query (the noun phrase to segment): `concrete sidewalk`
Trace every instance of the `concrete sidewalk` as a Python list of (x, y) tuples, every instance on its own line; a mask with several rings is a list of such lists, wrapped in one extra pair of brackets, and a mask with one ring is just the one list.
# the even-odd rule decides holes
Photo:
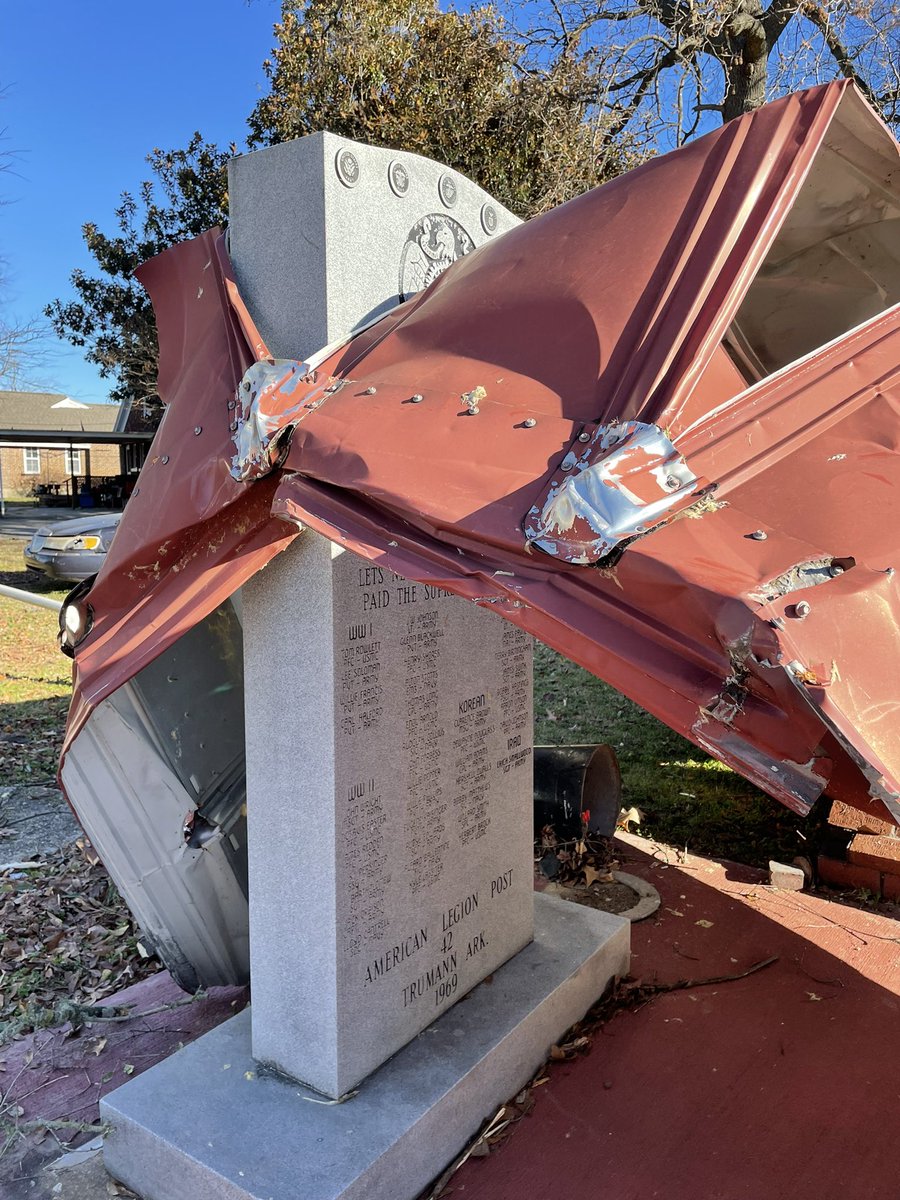
[[(900, 925), (892, 914), (858, 910), (825, 895), (773, 891), (759, 871), (688, 856), (624, 834), (619, 840), (623, 869), (651, 881), (663, 898), (658, 914), (633, 928), (633, 976), (646, 984), (738, 974), (773, 956), (778, 962), (741, 980), (667, 992), (614, 1016), (594, 1035), (588, 1052), (574, 1061), (550, 1064), (547, 1083), (533, 1090), (534, 1108), (488, 1156), (470, 1160), (449, 1180), (444, 1194), (454, 1200), (563, 1200), (567, 1197), (686, 1200), (887, 1200), (900, 1192), (887, 1132), (900, 1091), (896, 1053), (900, 1043)], [(62, 1031), (44, 1032), (0, 1050), (0, 1090), (23, 1109), (19, 1123), (69, 1117), (86, 1122), (96, 1121), (98, 1098), (234, 1012), (247, 1000), (245, 991), (222, 989), (210, 998), (131, 1022), (95, 1025), (72, 1039)], [(0, 1161), (0, 1193), (5, 1199), (99, 1200), (109, 1194), (100, 1159), (56, 1174), (40, 1168), (60, 1151), (27, 1136)], [(143, 1011), (184, 998), (164, 972), (118, 997)]]

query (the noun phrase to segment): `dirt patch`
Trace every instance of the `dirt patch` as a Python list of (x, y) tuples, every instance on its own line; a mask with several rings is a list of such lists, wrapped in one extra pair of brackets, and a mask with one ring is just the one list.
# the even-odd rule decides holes
[(567, 887), (551, 884), (545, 889), (545, 893), (554, 894), (572, 902), (610, 913), (617, 914), (626, 913), (637, 905), (640, 898), (637, 892), (627, 885), (616, 881), (609, 883), (594, 883), (590, 888), (578, 887)]

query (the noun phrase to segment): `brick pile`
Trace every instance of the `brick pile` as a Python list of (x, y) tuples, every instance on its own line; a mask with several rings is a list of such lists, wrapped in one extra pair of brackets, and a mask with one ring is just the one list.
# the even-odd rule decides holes
[(900, 900), (900, 829), (892, 822), (858, 810), (840, 801), (833, 801), (828, 820), (829, 825), (846, 833), (848, 841), (844, 857), (820, 854), (817, 860), (817, 873), (821, 881), (834, 886), (862, 888), (886, 899)]

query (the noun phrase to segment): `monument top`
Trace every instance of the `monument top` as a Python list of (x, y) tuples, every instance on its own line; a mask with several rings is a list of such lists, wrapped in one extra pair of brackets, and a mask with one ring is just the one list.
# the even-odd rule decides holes
[(230, 248), (240, 290), (266, 343), (276, 357), (305, 358), (426, 287), (456, 259), (521, 222), (463, 174), (417, 154), (368, 146), (323, 132), (233, 158), (229, 164)]

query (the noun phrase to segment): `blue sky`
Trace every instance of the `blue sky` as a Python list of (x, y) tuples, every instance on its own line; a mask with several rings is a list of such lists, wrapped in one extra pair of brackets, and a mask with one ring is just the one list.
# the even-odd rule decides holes
[[(273, 46), (272, 27), (281, 7), (276, 0), (156, 0), (146, 4), (125, 0), (45, 0), (0, 0), (0, 129), (5, 130), (3, 149), (17, 152), (12, 173), (0, 174), (0, 255), (5, 261), (5, 282), (0, 298), (4, 315), (28, 319), (55, 297), (70, 298), (69, 275), (74, 267), (92, 268), (79, 231), (85, 220), (111, 232), (120, 191), (134, 190), (149, 173), (144, 156), (155, 146), (169, 149), (183, 146), (196, 128), (210, 141), (243, 143), (248, 113), (265, 86), (261, 65)], [(89, 403), (106, 400), (109, 386), (73, 347), (58, 343), (60, 351), (42, 374), (42, 384)]]

